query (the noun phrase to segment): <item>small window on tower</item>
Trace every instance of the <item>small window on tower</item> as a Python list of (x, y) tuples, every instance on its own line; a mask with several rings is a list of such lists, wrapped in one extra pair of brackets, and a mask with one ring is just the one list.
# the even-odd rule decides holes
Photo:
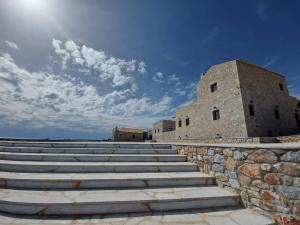
[(217, 109), (212, 112), (213, 116), (213, 120), (219, 120), (220, 118), (220, 111)]
[(300, 128), (300, 122), (299, 113), (297, 112), (295, 113), (295, 117), (296, 123), (298, 128)]
[(254, 105), (250, 104), (249, 105), (249, 112), (250, 116), (255, 116), (254, 107)]
[(217, 92), (217, 82), (214, 83), (210, 85), (211, 93), (215, 92), (216, 90)]
[(277, 106), (276, 105), (274, 110), (275, 118), (278, 120), (280, 120), (279, 107)]
[(189, 126), (190, 122), (189, 118), (187, 116), (186, 121), (186, 126)]
[(180, 119), (178, 122), (178, 127), (181, 127), (182, 125), (182, 121)]
[(283, 90), (283, 84), (281, 83), (279, 83), (279, 87), (282, 92)]

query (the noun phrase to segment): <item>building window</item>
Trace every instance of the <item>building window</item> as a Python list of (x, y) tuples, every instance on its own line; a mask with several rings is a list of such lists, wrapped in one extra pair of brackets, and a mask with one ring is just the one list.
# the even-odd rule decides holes
[(283, 88), (283, 84), (281, 83), (279, 83), (279, 87), (281, 91), (285, 90)]
[(220, 111), (217, 109), (212, 112), (213, 116), (213, 120), (219, 120), (220, 118)]
[(132, 138), (135, 139), (135, 135), (132, 135)]
[(276, 105), (274, 111), (275, 117), (278, 121), (280, 118), (279, 111), (279, 107), (277, 106)]
[(156, 133), (156, 129), (155, 128), (154, 133)]
[(268, 137), (272, 137), (272, 133), (271, 130), (268, 130), (267, 133)]
[(190, 121), (188, 117), (185, 119), (186, 126), (189, 126)]
[(217, 91), (217, 82), (216, 82), (210, 85), (211, 94), (212, 93), (214, 92)]
[(178, 127), (181, 127), (182, 125), (182, 121), (180, 119), (178, 122)]
[(157, 130), (158, 134), (159, 132), (159, 127)]
[(254, 107), (254, 105), (250, 104), (249, 105), (249, 112), (250, 116), (255, 116)]
[(297, 113), (295, 113), (295, 118), (298, 129), (300, 127), (300, 123), (299, 114)]

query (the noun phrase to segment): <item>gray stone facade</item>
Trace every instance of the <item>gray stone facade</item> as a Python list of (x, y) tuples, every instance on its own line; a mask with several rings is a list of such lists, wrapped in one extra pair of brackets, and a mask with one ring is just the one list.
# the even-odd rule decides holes
[(175, 140), (175, 121), (173, 120), (161, 120), (153, 124), (152, 131), (152, 140), (157, 141), (161, 141), (159, 142), (166, 141)]
[[(175, 139), (180, 140), (194, 140), (215, 138), (246, 137), (260, 137), (290, 135), (299, 132), (299, 100), (290, 96), (284, 76), (252, 64), (237, 60), (211, 66), (199, 82), (197, 86), (197, 101), (177, 110), (176, 113), (176, 126)], [(296, 118), (298, 116), (298, 123)]]

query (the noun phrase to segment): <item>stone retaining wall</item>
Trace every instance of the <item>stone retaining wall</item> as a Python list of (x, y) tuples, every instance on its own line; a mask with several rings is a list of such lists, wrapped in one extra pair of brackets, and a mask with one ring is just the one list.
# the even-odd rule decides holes
[(276, 138), (279, 142), (283, 143), (292, 142), (300, 142), (300, 135), (293, 135), (289, 136), (281, 136)]
[(195, 162), (199, 167), (200, 171), (211, 174), (216, 176), (217, 184), (223, 187), (231, 188), (240, 193), (243, 202), (245, 206), (257, 209), (264, 214), (273, 215), (279, 224), (291, 225), (300, 224), (300, 149), (264, 149), (244, 147), (221, 147), (201, 146), (202, 145), (177, 145), (177, 150), (180, 155), (187, 155), (189, 161)]

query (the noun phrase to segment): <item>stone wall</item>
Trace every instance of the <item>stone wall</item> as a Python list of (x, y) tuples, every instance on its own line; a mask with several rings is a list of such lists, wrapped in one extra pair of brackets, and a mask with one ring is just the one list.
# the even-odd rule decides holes
[(153, 139), (154, 141), (159, 142), (174, 142), (175, 140), (175, 131), (169, 131), (167, 132), (160, 132), (160, 133), (155, 135), (155, 139)]
[(292, 142), (300, 142), (300, 135), (293, 135), (289, 136), (281, 136), (276, 138), (279, 142), (283, 143)]
[(269, 148), (250, 148), (248, 143), (248, 147), (216, 147), (186, 144), (188, 145), (177, 145), (178, 154), (187, 155), (189, 161), (195, 162), (199, 167), (200, 171), (211, 174), (216, 176), (216, 180), (219, 186), (230, 188), (240, 193), (244, 205), (258, 210), (262, 213), (275, 217), (279, 224), (300, 224), (300, 148), (287, 149)]

